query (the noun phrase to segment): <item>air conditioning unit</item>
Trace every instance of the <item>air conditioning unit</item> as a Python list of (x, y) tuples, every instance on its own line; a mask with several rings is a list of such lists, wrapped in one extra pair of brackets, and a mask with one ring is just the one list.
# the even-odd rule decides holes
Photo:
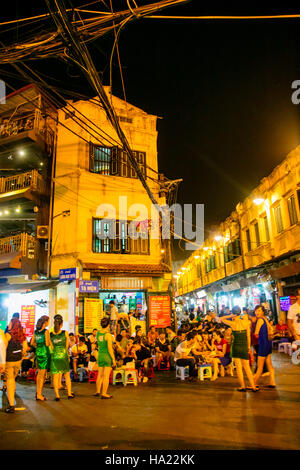
[(49, 230), (49, 226), (37, 226), (37, 238), (40, 239), (48, 239)]

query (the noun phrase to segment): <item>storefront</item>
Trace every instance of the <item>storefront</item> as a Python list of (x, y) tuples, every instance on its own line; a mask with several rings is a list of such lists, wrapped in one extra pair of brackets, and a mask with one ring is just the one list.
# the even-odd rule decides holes
[(146, 334), (147, 301), (146, 300), (146, 291), (138, 290), (140, 291), (100, 291), (99, 297), (103, 302), (103, 308), (104, 314), (109, 314), (110, 308), (109, 302), (114, 299), (115, 304), (118, 309), (119, 314), (133, 314), (138, 311), (138, 317), (130, 316), (130, 335), (135, 331), (135, 325), (140, 325), (144, 334)]
[(266, 309), (276, 315), (277, 311), (276, 307), (275, 292), (272, 282), (263, 282), (246, 287), (230, 290), (226, 292), (222, 291), (215, 294), (215, 298), (217, 306), (218, 313), (221, 311), (223, 306), (227, 307), (231, 310), (233, 307), (238, 305), (241, 308), (247, 308), (251, 311), (255, 310), (256, 305), (264, 305)]
[[(129, 329), (131, 334), (135, 331), (135, 325), (141, 325), (143, 333), (147, 333), (149, 327), (151, 322), (150, 314), (153, 314), (152, 322), (165, 323), (167, 320), (169, 325), (171, 321), (171, 297), (168, 291), (171, 279), (171, 272), (165, 267), (159, 265), (131, 264), (105, 264), (101, 265), (94, 263), (83, 263), (82, 279), (84, 279), (99, 283), (99, 289), (98, 293), (84, 292), (79, 293), (79, 330), (86, 332), (85, 327), (86, 309), (87, 305), (92, 308), (98, 309), (98, 317), (97, 324), (95, 324), (96, 313), (93, 314), (95, 328), (99, 328), (100, 324), (100, 318), (105, 315), (109, 314), (110, 307), (109, 302), (113, 299), (120, 315), (129, 315), (130, 319)], [(99, 305), (98, 307), (95, 299), (99, 299)], [(168, 308), (168, 320), (165, 312)], [(86, 301), (87, 298), (95, 300)], [(158, 300), (156, 296), (162, 296)]]
[(110, 310), (110, 301), (114, 301), (120, 316), (123, 314), (123, 318), (128, 321), (130, 334), (134, 333), (136, 325), (140, 325), (143, 333), (146, 334), (150, 326), (154, 326), (158, 328), (164, 328), (171, 325), (171, 297), (168, 292), (151, 292), (144, 290), (100, 290), (99, 293), (80, 293), (79, 298), (79, 332), (85, 334), (91, 332), (93, 328), (99, 328), (101, 319), (105, 316), (109, 316)]
[(0, 328), (5, 330), (14, 313), (18, 312), (20, 316), (20, 320), (25, 331), (26, 336), (28, 340), (32, 337), (35, 327), (37, 321), (41, 316), (46, 315), (53, 319), (55, 308), (55, 288), (48, 289), (34, 290), (39, 288), (31, 286), (21, 285), (16, 287), (16, 285), (1, 289), (0, 294)]

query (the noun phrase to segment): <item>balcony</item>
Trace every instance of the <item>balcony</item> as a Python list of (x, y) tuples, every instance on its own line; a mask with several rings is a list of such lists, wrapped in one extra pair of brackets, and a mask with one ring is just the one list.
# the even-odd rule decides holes
[(20, 257), (30, 259), (35, 259), (37, 252), (37, 240), (32, 236), (25, 233), (3, 238), (0, 238), (0, 262), (1, 260), (1, 256), (6, 254), (13, 253), (18, 254)]
[(30, 171), (7, 177), (0, 178), (0, 205), (1, 202), (25, 197), (27, 199), (35, 199), (37, 195), (42, 195), (46, 194), (46, 184), (42, 176), (38, 172), (37, 170), (32, 170)]
[(26, 233), (22, 233), (11, 237), (0, 238), (0, 277), (5, 278), (18, 275), (32, 275), (38, 272), (39, 257), (37, 255), (37, 240)]
[(30, 112), (17, 116), (13, 116), (13, 115), (2, 118), (0, 124), (0, 143), (2, 148), (9, 150), (17, 144), (22, 144), (33, 143), (38, 145), (38, 147), (48, 154), (51, 154), (54, 146), (54, 130), (49, 125), (50, 121), (49, 118), (42, 114), (40, 110), (36, 109), (34, 112)]
[(229, 276), (242, 272), (244, 268), (243, 269), (243, 264), (242, 257), (240, 256), (235, 259), (226, 263), (226, 275)]

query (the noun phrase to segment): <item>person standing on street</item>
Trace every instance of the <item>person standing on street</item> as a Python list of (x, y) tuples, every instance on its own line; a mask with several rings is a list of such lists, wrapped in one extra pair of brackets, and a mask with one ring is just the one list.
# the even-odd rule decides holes
[(111, 369), (113, 367), (115, 367), (116, 363), (112, 343), (112, 336), (109, 332), (109, 327), (110, 327), (108, 318), (102, 318), (101, 323), (101, 330), (97, 332), (98, 354), (98, 374), (96, 384), (96, 392), (95, 396), (100, 396), (100, 392), (102, 387), (102, 392), (101, 399), (108, 399), (113, 398), (112, 396), (107, 394)]
[(50, 336), (49, 332), (46, 328), (48, 327), (49, 323), (49, 316), (43, 315), (37, 322), (35, 331), (33, 336), (31, 340), (31, 345), (36, 348), (36, 356), (37, 368), (38, 370), (36, 383), (37, 387), (36, 398), (37, 401), (45, 401), (46, 397), (43, 396), (42, 391), (45, 379), (45, 375), (50, 366), (50, 353), (49, 349), (50, 343)]
[(109, 302), (110, 306), (110, 328), (111, 334), (116, 335), (116, 331), (118, 318), (118, 310), (116, 306), (115, 307), (115, 302), (116, 301), (112, 300)]
[[(6, 354), (7, 342), (5, 334), (3, 330), (1, 328), (0, 330), (0, 375), (5, 372)], [(1, 390), (4, 391), (6, 386), (5, 387), (4, 383)]]
[(23, 330), (22, 326), (20, 322), (17, 318), (12, 318), (9, 324), (7, 333), (5, 333), (6, 339), (7, 344), (6, 355), (5, 378), (7, 386), (7, 394), (9, 403), (9, 407), (4, 411), (8, 413), (13, 413), (15, 410), (14, 404), (15, 396), (15, 391), (16, 385), (15, 380), (20, 370), (23, 356), (26, 354), (27, 348), (27, 344), (26, 337)]
[(258, 339), (259, 342), (258, 349), (257, 370), (254, 376), (254, 380), (257, 387), (257, 385), (259, 380), (263, 372), (263, 368), (265, 363), (270, 374), (270, 381), (269, 388), (276, 388), (274, 368), (272, 364), (271, 358), (272, 350), (272, 340), (269, 339), (272, 331), (272, 327), (266, 317), (266, 312), (265, 308), (261, 305), (257, 305), (255, 308), (255, 314), (258, 319), (256, 325), (255, 331), (255, 335)]
[(55, 401), (60, 401), (59, 390), (59, 382), (60, 374), (64, 374), (68, 395), (68, 399), (74, 398), (75, 396), (72, 392), (70, 374), (69, 358), (68, 353), (69, 341), (69, 337), (68, 332), (62, 329), (63, 323), (63, 319), (61, 315), (58, 314), (54, 316), (54, 331), (50, 333), (51, 360), (50, 361), (50, 371), (53, 375), (53, 384), (56, 396)]
[(294, 341), (299, 341), (300, 339), (300, 289), (298, 289), (297, 292), (296, 299), (296, 303), (290, 306), (287, 316), (288, 324), (288, 326), (294, 338)]
[[(222, 322), (228, 325), (232, 330), (231, 356), (235, 363), (238, 377), (240, 384), (240, 388), (236, 389), (240, 392), (244, 392), (248, 389), (255, 392), (259, 389), (255, 385), (254, 379), (249, 362), (249, 354), (251, 345), (250, 326), (248, 316), (241, 314), (241, 310), (239, 306), (234, 306), (232, 310), (232, 315), (222, 317)], [(246, 388), (243, 373), (243, 368), (245, 371), (251, 386)]]

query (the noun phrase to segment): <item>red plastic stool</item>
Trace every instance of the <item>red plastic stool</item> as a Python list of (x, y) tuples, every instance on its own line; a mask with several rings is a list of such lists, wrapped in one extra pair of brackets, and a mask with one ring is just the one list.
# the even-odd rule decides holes
[(149, 366), (147, 375), (146, 374), (145, 369), (142, 365), (141, 369), (142, 377), (143, 377), (147, 376), (150, 379), (150, 378), (154, 378), (155, 374), (154, 372), (154, 368)]
[(37, 373), (37, 369), (32, 369), (32, 368), (28, 370), (27, 375), (27, 381), (32, 381), (36, 382)]
[(151, 368), (148, 368), (148, 376), (149, 380), (150, 378), (154, 378), (155, 374), (154, 372), (154, 368), (153, 367), (149, 367)]
[(89, 371), (89, 383), (95, 383), (97, 380), (98, 375), (98, 371)]

